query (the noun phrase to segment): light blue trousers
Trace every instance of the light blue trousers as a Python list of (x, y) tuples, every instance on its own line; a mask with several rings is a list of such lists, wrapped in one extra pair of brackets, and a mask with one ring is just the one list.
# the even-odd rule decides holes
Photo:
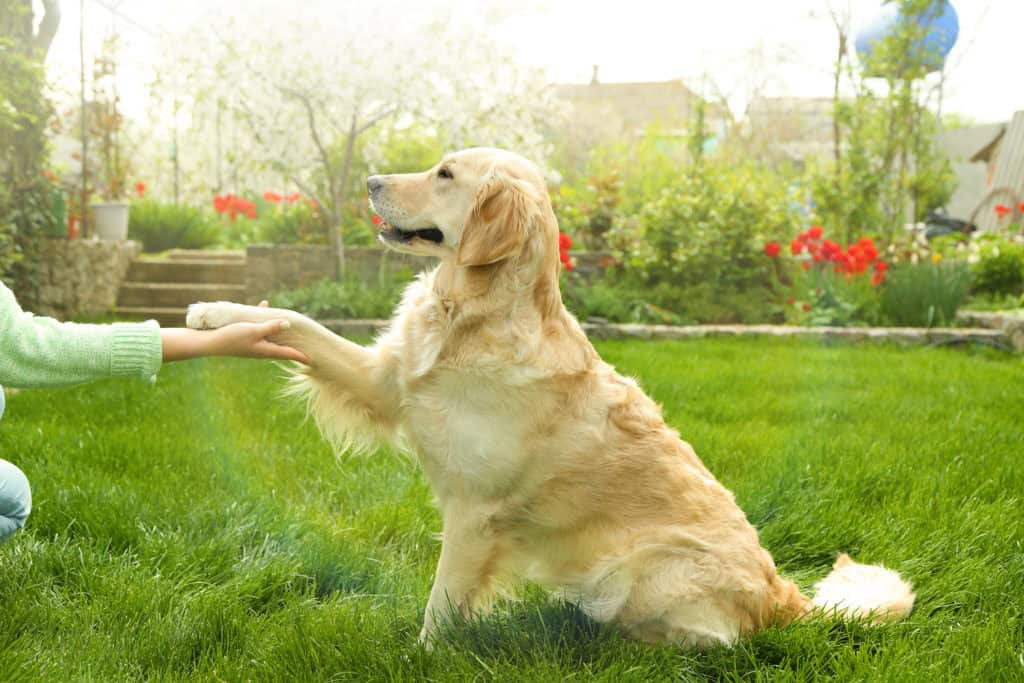
[[(19, 468), (5, 460), (0, 459), (0, 543), (2, 543), (16, 531), (23, 526), (31, 510), (31, 492), (27, 478)], [(4, 392), (0, 386), (0, 418), (1, 420), (5, 405)]]

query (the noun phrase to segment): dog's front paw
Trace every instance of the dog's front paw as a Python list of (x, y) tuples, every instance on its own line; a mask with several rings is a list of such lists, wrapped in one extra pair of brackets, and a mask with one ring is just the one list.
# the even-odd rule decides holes
[(190, 305), (186, 317), (186, 326), (191, 329), (202, 330), (217, 329), (230, 323), (230, 304), (225, 302), (209, 303), (201, 302)]

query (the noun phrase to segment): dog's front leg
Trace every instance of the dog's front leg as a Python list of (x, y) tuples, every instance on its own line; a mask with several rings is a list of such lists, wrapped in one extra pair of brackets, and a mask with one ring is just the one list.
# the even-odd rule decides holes
[[(185, 324), (192, 329), (215, 329), (236, 322), (263, 322), (276, 319), (288, 321), (288, 328), (273, 336), (272, 341), (292, 347), (305, 353), (313, 364), (303, 373), (322, 389), (319, 393), (322, 399), (314, 409), (322, 428), (328, 425), (328, 432), (362, 430), (380, 438), (394, 431), (400, 404), (397, 382), (397, 365), (393, 355), (378, 347), (366, 348), (337, 335), (310, 318), (290, 310), (250, 306), (228, 302), (194, 303), (189, 309)], [(330, 429), (332, 423), (344, 423), (340, 429)], [(346, 436), (341, 436), (336, 441), (345, 442)]]
[(456, 613), (465, 619), (489, 610), (494, 593), (499, 548), (491, 523), (491, 511), (484, 509), (453, 508), (445, 510), (443, 541), (435, 579), (426, 608), (420, 640), (429, 645), (440, 629), (451, 622)]

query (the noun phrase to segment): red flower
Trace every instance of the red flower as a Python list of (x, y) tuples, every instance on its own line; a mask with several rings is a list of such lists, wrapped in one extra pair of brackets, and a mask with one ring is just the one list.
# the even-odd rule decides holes
[(798, 241), (806, 243), (810, 238), (809, 234), (807, 232), (803, 232), (798, 234), (797, 239)]
[(1003, 217), (1013, 212), (1011, 209), (1005, 205), (1001, 204), (997, 204), (995, 207), (995, 211), (999, 217)]
[(769, 257), (773, 258), (777, 257), (780, 251), (780, 245), (776, 242), (768, 242), (764, 248), (765, 252)]
[(559, 232), (559, 250), (569, 250), (572, 246), (572, 241), (570, 237), (564, 232)]
[(876, 261), (874, 264), (874, 268), (876, 272), (883, 273), (888, 270), (888, 264), (883, 261)]
[(823, 234), (823, 228), (820, 226), (812, 226), (808, 229), (807, 234), (811, 239), (820, 239)]
[(787, 301), (789, 305), (790, 304), (791, 305), (795, 303), (795, 297), (791, 296), (790, 296)]
[(145, 183), (141, 181), (136, 183), (135, 187), (138, 197), (144, 197), (147, 187)]
[(871, 280), (872, 286), (876, 286), (884, 282), (886, 276), (884, 271), (879, 271), (874, 274)]
[(804, 270), (808, 270), (812, 267), (811, 266), (810, 262), (806, 261), (802, 261), (801, 265)]
[(247, 217), (251, 219), (255, 219), (257, 217), (257, 213), (255, 207), (250, 206), (247, 210), (246, 213)]
[(371, 218), (371, 221), (373, 225), (378, 226), (382, 223), (382, 218), (378, 215), (374, 214)]
[(808, 303), (803, 303), (802, 306), (803, 311), (807, 312), (811, 310), (811, 305)]
[(300, 194), (298, 192), (294, 192), (288, 195), (287, 195), (286, 199), (288, 203), (293, 203), (300, 198)]
[(281, 195), (270, 191), (266, 191), (263, 195), (264, 200), (271, 203), (281, 203), (282, 199)]
[(219, 213), (223, 213), (227, 210), (230, 199), (230, 195), (223, 196), (217, 195), (213, 199), (213, 204), (215, 211)]
[(1021, 212), (1024, 212), (1024, 202), (1022, 202), (1018, 207)]
[(792, 255), (798, 255), (802, 252), (804, 248), (804, 244), (799, 239), (791, 241), (790, 248)]

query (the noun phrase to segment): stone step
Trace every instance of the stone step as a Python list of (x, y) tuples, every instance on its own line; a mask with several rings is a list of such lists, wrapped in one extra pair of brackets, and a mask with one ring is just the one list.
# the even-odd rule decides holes
[(168, 260), (206, 260), (223, 261), (227, 260), (238, 261), (245, 261), (247, 252), (238, 250), (222, 250), (218, 251), (208, 250), (172, 249), (165, 254)]
[(244, 301), (246, 293), (245, 285), (197, 283), (146, 283), (127, 281), (121, 285), (118, 297), (118, 308), (127, 307), (159, 308), (168, 307), (183, 307), (198, 301)]
[(132, 321), (155, 320), (163, 327), (184, 327), (187, 308), (183, 307), (117, 307), (116, 316), (119, 320)]
[(159, 259), (136, 259), (132, 263), (126, 279), (130, 282), (151, 283), (193, 283), (216, 284), (245, 284), (246, 264), (244, 260), (232, 259), (179, 259), (173, 260)]

